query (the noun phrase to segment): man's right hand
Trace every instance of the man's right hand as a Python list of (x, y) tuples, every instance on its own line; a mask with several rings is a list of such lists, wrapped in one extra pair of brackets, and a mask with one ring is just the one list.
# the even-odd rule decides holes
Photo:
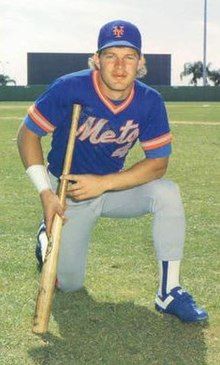
[(64, 210), (61, 205), (58, 197), (55, 193), (50, 190), (43, 190), (40, 195), (42, 206), (43, 206), (44, 218), (46, 226), (46, 232), (48, 237), (49, 237), (51, 230), (53, 220), (55, 215), (58, 214), (65, 222), (66, 218), (64, 214)]

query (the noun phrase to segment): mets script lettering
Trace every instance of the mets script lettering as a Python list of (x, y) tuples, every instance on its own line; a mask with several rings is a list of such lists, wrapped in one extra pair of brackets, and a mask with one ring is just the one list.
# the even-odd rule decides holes
[(111, 129), (103, 130), (104, 126), (108, 125), (108, 120), (104, 119), (98, 119), (94, 117), (88, 117), (82, 126), (78, 129), (77, 134), (79, 140), (84, 141), (88, 138), (92, 144), (105, 143), (115, 143), (119, 145), (126, 144), (126, 145), (115, 150), (112, 156), (117, 157), (123, 157), (128, 151), (134, 141), (138, 138), (139, 132), (138, 124), (132, 120), (128, 120), (120, 129), (120, 133), (117, 137), (116, 132)]

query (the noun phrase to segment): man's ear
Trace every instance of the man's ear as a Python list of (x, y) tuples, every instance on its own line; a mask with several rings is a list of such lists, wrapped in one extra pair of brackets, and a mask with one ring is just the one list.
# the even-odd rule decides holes
[(94, 63), (97, 69), (100, 69), (100, 58), (98, 54), (99, 53), (95, 53), (92, 58), (93, 58)]
[(138, 66), (138, 70), (139, 70), (143, 67), (146, 66), (146, 61), (143, 55), (141, 55)]

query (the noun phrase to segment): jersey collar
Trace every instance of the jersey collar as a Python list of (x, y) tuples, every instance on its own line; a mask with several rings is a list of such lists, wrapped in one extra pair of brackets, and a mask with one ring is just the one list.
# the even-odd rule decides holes
[(121, 112), (127, 108), (129, 106), (133, 99), (134, 95), (134, 84), (131, 91), (127, 98), (120, 104), (119, 105), (115, 105), (109, 98), (102, 94), (98, 84), (98, 71), (93, 71), (92, 76), (93, 83), (95, 90), (97, 94), (101, 100), (105, 105), (113, 114), (117, 114)]

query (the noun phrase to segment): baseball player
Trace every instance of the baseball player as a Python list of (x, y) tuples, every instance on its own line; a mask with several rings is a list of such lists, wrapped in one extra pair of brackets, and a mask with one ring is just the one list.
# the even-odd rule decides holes
[[(173, 182), (163, 178), (166, 171), (171, 150), (171, 135), (164, 103), (159, 93), (136, 79), (138, 74), (143, 73), (144, 59), (141, 53), (141, 34), (135, 25), (127, 21), (117, 20), (106, 24), (101, 28), (98, 39), (98, 49), (92, 58), (93, 68), (66, 75), (57, 79), (37, 100), (30, 108), (22, 126), (19, 131), (18, 140), (19, 151), (28, 175), (38, 190), (43, 207), (44, 219), (39, 231), (38, 253), (42, 259), (54, 216), (57, 212), (62, 218), (67, 220), (63, 228), (57, 275), (57, 287), (64, 291), (75, 291), (83, 287), (86, 268), (87, 253), (92, 229), (99, 217), (113, 217), (126, 218), (140, 216), (149, 213), (153, 213), (153, 238), (159, 266), (159, 287), (155, 301), (155, 307), (159, 312), (171, 314), (186, 322), (200, 322), (206, 320), (208, 316), (206, 311), (198, 308), (191, 295), (182, 289), (179, 280), (180, 263), (183, 253), (185, 225), (184, 212), (178, 186)], [(82, 111), (79, 123), (71, 173), (65, 177), (69, 180), (67, 206), (65, 213), (61, 206), (56, 191), (62, 172), (62, 168), (71, 120), (72, 108), (74, 103), (82, 104)], [(126, 156), (138, 139), (143, 149), (143, 158), (128, 169), (123, 168)], [(46, 169), (40, 139), (48, 133), (52, 134), (51, 150), (48, 155), (48, 165)]]

